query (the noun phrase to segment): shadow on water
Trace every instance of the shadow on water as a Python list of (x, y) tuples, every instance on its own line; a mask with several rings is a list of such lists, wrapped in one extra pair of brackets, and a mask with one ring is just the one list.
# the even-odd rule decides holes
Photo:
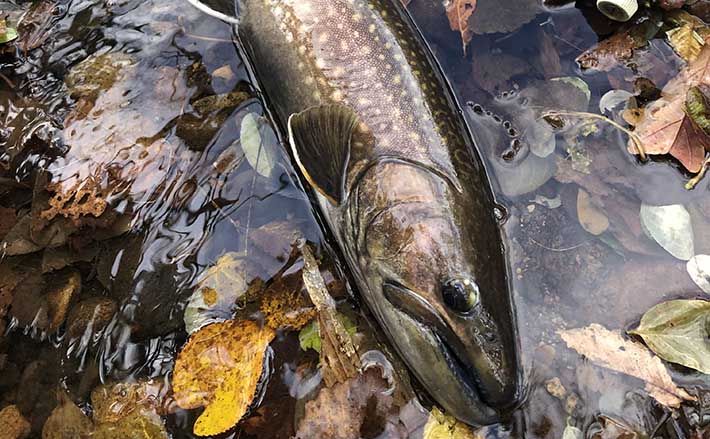
[[(66, 394), (83, 409), (96, 411), (96, 391), (106, 388), (124, 398), (133, 384), (151, 382), (168, 432), (175, 438), (190, 437), (199, 410), (183, 410), (170, 402), (168, 385), (175, 358), (191, 332), (207, 323), (232, 318), (241, 295), (266, 288), (300, 272), (301, 262), (290, 259), (293, 243), (304, 238), (321, 249), (329, 249), (307, 197), (236, 51), (231, 28), (194, 10), (184, 2), (117, 0), (38, 2), (47, 9), (15, 51), (3, 54), (0, 106), (2, 150), (0, 160), (0, 230), (5, 245), (0, 274), (0, 409), (14, 404), (30, 423), (31, 437), (41, 437), (42, 427), (57, 403), (54, 393)], [(685, 204), (693, 221), (696, 254), (709, 253), (710, 209), (706, 180), (690, 193), (682, 188), (687, 177), (675, 162), (640, 163), (626, 151), (627, 137), (601, 123), (586, 131), (571, 123), (556, 131), (539, 125), (539, 107), (596, 112), (601, 97), (614, 88), (632, 90), (637, 75), (623, 69), (608, 74), (581, 72), (574, 58), (616, 28), (586, 7), (539, 11), (520, 24), (474, 36), (464, 56), (459, 35), (451, 31), (440, 3), (412, 0), (409, 8), (458, 95), (479, 148), (496, 183), (498, 200), (507, 212), (504, 227), (520, 334), (527, 398), (515, 417), (514, 433), (502, 426), (481, 430), (478, 437), (561, 438), (567, 426), (578, 427), (586, 438), (641, 437), (697, 438), (708, 419), (707, 377), (672, 365), (672, 378), (700, 399), (672, 413), (649, 397), (642, 381), (599, 367), (566, 347), (557, 331), (599, 324), (616, 331), (631, 328), (646, 310), (665, 299), (700, 296), (683, 263), (672, 257), (643, 233), (638, 215), (641, 204)], [(315, 371), (319, 355), (299, 349), (297, 333), (283, 331), (272, 345), (271, 378), (259, 405), (228, 437), (291, 438), (320, 377)], [(323, 250), (323, 270), (343, 312), (353, 320), (368, 344), (389, 353), (372, 321), (340, 279), (341, 270)], [(196, 296), (205, 271), (227, 263), (236, 271), (213, 306)], [(670, 49), (653, 44), (647, 56), (668, 67), (645, 72), (661, 88), (682, 65)], [(428, 413), (412, 399), (400, 415), (410, 437), (420, 437)], [(580, 199), (605, 208), (606, 225), (598, 230), (580, 224)], [(431, 402), (405, 379), (406, 395), (419, 394), (426, 407)], [(247, 126), (259, 147), (243, 147)], [(383, 426), (366, 437), (391, 437)]]

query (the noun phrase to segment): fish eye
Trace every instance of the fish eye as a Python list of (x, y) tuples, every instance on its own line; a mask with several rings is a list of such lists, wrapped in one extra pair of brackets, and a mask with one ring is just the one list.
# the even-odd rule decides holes
[(441, 291), (443, 300), (447, 307), (458, 313), (463, 314), (470, 313), (478, 302), (479, 298), (479, 291), (478, 287), (474, 281), (468, 278), (456, 278), (445, 281)]

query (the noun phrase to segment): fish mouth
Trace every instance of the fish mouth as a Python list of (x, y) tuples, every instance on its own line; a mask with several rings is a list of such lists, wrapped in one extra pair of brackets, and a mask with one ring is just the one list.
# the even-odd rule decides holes
[[(448, 412), (457, 418), (471, 425), (488, 425), (499, 421), (499, 416), (495, 408), (486, 402), (487, 393), (476, 367), (466, 360), (465, 349), (462, 342), (438, 313), (425, 299), (397, 282), (387, 281), (383, 286), (385, 296), (399, 317), (400, 328), (392, 324), (387, 329), (401, 354), (419, 380), (439, 404)], [(437, 373), (430, 373), (429, 369), (434, 369)]]

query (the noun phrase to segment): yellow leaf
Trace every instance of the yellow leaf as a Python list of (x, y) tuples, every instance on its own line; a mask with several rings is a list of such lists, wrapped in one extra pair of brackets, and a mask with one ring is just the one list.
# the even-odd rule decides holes
[(442, 413), (437, 407), (433, 407), (428, 420), (424, 428), (423, 439), (477, 439), (477, 437), (471, 428), (465, 424), (457, 420), (453, 417)]
[(262, 327), (251, 321), (226, 321), (206, 326), (195, 332), (177, 357), (173, 378), (173, 389), (176, 402), (182, 408), (189, 409), (205, 406), (205, 410), (194, 425), (194, 433), (199, 436), (208, 436), (221, 434), (232, 428), (243, 416), (253, 400), (263, 369), (262, 365), (266, 348), (275, 335), (274, 331), (267, 327)]

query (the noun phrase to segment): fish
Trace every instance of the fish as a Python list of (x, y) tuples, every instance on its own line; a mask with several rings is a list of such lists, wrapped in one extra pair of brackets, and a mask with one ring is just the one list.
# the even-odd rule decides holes
[[(453, 416), (471, 425), (486, 425), (498, 422), (518, 404), (521, 397), (518, 339), (504, 244), (491, 183), (454, 96), (433, 55), (404, 8), (394, 0), (240, 0), (236, 5), (237, 40), (274, 117), (288, 137), (294, 160), (306, 184), (312, 188), (317, 209), (327, 225), (344, 258), (361, 296), (410, 370), (434, 400)], [(231, 5), (215, 0), (208, 7), (217, 9)]]

